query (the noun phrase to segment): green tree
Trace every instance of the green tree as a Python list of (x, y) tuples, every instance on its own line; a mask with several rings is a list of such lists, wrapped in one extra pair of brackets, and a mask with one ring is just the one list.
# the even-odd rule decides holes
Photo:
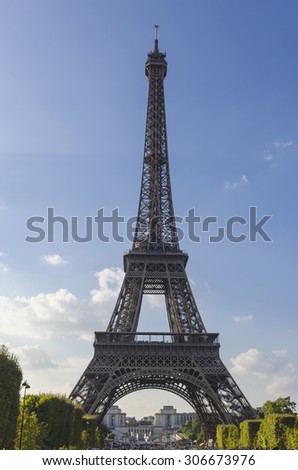
[(30, 413), (35, 412), (40, 423), (46, 424), (46, 434), (43, 439), (42, 448), (45, 449), (54, 449), (75, 447), (80, 448), (81, 446), (82, 417), (82, 411), (69, 400), (62, 396), (54, 395), (28, 395), (26, 399), (26, 408)]
[(295, 427), (296, 421), (296, 416), (292, 414), (287, 415), (285, 414), (268, 414), (262, 421), (260, 427), (257, 438), (257, 446), (263, 450), (282, 449), (280, 450), (287, 449), (287, 430)]
[(295, 424), (293, 428), (287, 428), (286, 433), (286, 448), (289, 450), (298, 450), (298, 419), (296, 416)]
[(0, 348), (0, 375), (1, 379), (0, 396), (0, 448), (13, 449), (15, 436), (17, 431), (17, 421), (19, 412), (20, 400), (19, 393), (22, 380), (22, 371), (18, 361), (15, 355), (9, 353), (8, 349), (3, 344)]
[(100, 423), (98, 426), (98, 427), (102, 434), (105, 439), (110, 431), (108, 427), (104, 423)]
[(183, 439), (192, 440), (198, 440), (202, 441), (204, 438), (200, 420), (196, 415), (192, 420), (189, 420), (184, 423), (181, 424), (179, 428), (178, 433)]
[(82, 442), (81, 437), (82, 439), (83, 421), (83, 410), (81, 406), (79, 405), (74, 405), (74, 407), (72, 415), (73, 417), (71, 427), (71, 434), (69, 440), (69, 447), (71, 447), (77, 449), (81, 449), (82, 447)]
[(82, 448), (85, 449), (96, 448), (100, 447), (100, 433), (98, 428), (97, 427), (97, 421), (96, 416), (92, 415), (86, 415), (84, 416), (83, 417), (83, 428), (84, 428), (82, 432)]
[(105, 446), (105, 438), (102, 430), (98, 428), (97, 427), (96, 434), (96, 444), (97, 448), (103, 449)]
[(295, 402), (291, 401), (290, 396), (282, 398), (282, 397), (278, 398), (274, 401), (268, 400), (263, 404), (262, 409), (264, 413), (265, 416), (271, 414), (295, 414), (296, 404)]
[(228, 426), (226, 425), (217, 425), (216, 430), (216, 439), (217, 445), (219, 449), (226, 449), (225, 444), (228, 434)]
[(216, 436), (217, 444), (220, 449), (224, 449), (233, 450), (238, 448), (239, 446), (239, 430), (237, 426), (232, 424), (228, 425), (218, 425), (216, 431)]
[(15, 449), (20, 449), (20, 442), (21, 426), (23, 427), (22, 434), (22, 450), (34, 450), (43, 448), (43, 441), (46, 436), (46, 423), (39, 423), (37, 416), (35, 412), (29, 412), (25, 407), (24, 414), (22, 409), (18, 420), (18, 426), (17, 435), (15, 441)]
[(261, 419), (257, 419), (251, 420), (247, 419), (240, 423), (240, 444), (241, 448), (248, 449), (255, 449), (257, 445), (257, 437), (260, 426), (262, 421)]

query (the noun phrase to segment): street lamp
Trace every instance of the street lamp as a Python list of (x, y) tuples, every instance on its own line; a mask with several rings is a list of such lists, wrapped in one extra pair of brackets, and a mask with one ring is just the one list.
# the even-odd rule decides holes
[(24, 416), (25, 408), (26, 392), (30, 387), (30, 386), (27, 381), (25, 381), (22, 383), (22, 387), (24, 387), (23, 403), (22, 410), (21, 424), (20, 433), (20, 440), (19, 445), (20, 451), (22, 448), (22, 438), (23, 434)]

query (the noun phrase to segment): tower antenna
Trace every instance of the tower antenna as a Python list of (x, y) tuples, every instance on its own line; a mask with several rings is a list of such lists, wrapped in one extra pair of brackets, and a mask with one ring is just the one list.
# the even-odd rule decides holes
[(154, 36), (155, 42), (154, 40), (155, 47), (155, 51), (158, 51), (158, 33), (159, 25), (155, 25), (154, 28)]

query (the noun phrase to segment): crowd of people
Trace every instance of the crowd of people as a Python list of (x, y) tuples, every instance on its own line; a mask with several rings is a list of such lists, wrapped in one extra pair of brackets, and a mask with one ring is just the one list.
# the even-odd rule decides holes
[(105, 445), (105, 449), (110, 450), (170, 450), (193, 449), (200, 449), (203, 448), (192, 441), (187, 440), (173, 441), (161, 442), (163, 441), (144, 442), (124, 440), (114, 440), (112, 441), (107, 441)]

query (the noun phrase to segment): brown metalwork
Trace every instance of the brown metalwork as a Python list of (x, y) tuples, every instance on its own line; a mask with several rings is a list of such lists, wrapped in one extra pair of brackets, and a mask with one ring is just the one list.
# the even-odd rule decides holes
[[(185, 399), (197, 413), (207, 433), (213, 434), (217, 423), (231, 423), (254, 416), (254, 411), (220, 359), (217, 333), (207, 333), (198, 309), (185, 271), (188, 255), (180, 249), (175, 222), (170, 180), (167, 143), (164, 91), (163, 85), (167, 70), (165, 55), (158, 50), (157, 28), (154, 51), (148, 54), (145, 70), (149, 85), (142, 180), (137, 222), (132, 249), (124, 255), (125, 277), (106, 332), (95, 332), (94, 356), (69, 397), (82, 405), (86, 413), (97, 414), (100, 421), (111, 406), (122, 397), (137, 390), (152, 388), (170, 391)], [(143, 294), (161, 294), (165, 297), (170, 333), (141, 333), (137, 332)]]

